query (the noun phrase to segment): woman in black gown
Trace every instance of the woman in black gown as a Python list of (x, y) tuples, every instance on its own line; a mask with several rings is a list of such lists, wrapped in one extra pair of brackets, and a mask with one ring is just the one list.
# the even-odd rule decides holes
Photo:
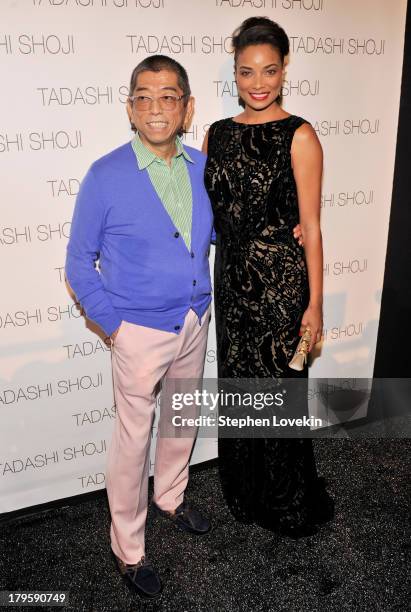
[[(283, 29), (267, 18), (253, 17), (245, 21), (233, 35), (236, 81), (244, 112), (234, 118), (224, 119), (211, 125), (204, 144), (208, 156), (205, 174), (205, 183), (213, 206), (217, 236), (214, 285), (217, 339), (218, 373), (220, 379), (238, 379), (307, 377), (307, 368), (298, 373), (288, 367), (303, 331), (309, 326), (312, 334), (311, 348), (322, 336), (322, 249), (320, 223), (320, 197), (322, 166), (321, 146), (311, 125), (302, 118), (287, 114), (280, 106), (284, 61), (289, 51), (288, 39)], [(219, 438), (220, 477), (225, 498), (234, 518), (245, 523), (254, 522), (266, 528), (296, 537), (315, 533), (318, 523), (331, 519), (334, 505), (325, 490), (324, 483), (317, 475), (311, 440), (299, 438), (231, 439)], [(304, 248), (293, 238), (293, 229), (300, 222)]]

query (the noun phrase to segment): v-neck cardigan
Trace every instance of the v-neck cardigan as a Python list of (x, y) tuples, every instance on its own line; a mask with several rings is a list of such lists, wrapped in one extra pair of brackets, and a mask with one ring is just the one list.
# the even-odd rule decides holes
[(178, 334), (183, 327), (185, 316), (191, 307), (201, 320), (211, 300), (211, 284), (208, 259), (212, 229), (213, 217), (210, 202), (204, 186), (205, 154), (190, 147), (185, 147), (194, 163), (187, 163), (192, 190), (193, 206), (191, 251), (188, 250), (181, 236), (165, 209), (152, 185), (146, 169), (139, 171), (131, 144), (127, 143), (93, 163), (82, 182), (75, 206), (68, 245), (65, 271), (67, 279), (88, 317), (99, 325), (108, 336), (117, 329), (123, 320), (140, 325)]

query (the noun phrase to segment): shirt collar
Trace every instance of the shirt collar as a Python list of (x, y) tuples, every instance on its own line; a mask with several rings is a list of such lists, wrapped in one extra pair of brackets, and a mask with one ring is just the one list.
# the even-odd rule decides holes
[[(157, 156), (144, 145), (140, 138), (139, 134), (137, 132), (131, 144), (133, 149), (136, 156), (138, 166), (140, 170), (146, 169), (150, 165), (155, 161), (161, 163), (164, 161), (159, 157)], [(177, 151), (175, 157), (183, 156), (185, 160), (194, 164), (193, 160), (185, 149), (180, 138), (176, 136), (176, 147)]]

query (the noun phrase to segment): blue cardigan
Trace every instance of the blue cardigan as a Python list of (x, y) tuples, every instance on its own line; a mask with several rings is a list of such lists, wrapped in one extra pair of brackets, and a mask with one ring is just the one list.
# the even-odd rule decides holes
[[(205, 155), (190, 147), (186, 148), (194, 163), (187, 163), (192, 188), (193, 204), (191, 250), (190, 253), (152, 185), (146, 169), (139, 171), (131, 144), (127, 143), (93, 163), (83, 181), (76, 201), (66, 259), (66, 277), (88, 317), (93, 320), (109, 335), (115, 331), (123, 320), (140, 325), (179, 334), (190, 307), (201, 318), (211, 301), (211, 286), (208, 257), (212, 230), (212, 210), (203, 182)], [(95, 267), (99, 259), (99, 272)]]

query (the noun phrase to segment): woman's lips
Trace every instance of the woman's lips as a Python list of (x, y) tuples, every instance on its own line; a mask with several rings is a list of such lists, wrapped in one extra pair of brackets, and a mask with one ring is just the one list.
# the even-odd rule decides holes
[(267, 99), (269, 95), (269, 93), (268, 92), (262, 93), (256, 93), (250, 92), (249, 94), (251, 98), (257, 101), (262, 101)]

